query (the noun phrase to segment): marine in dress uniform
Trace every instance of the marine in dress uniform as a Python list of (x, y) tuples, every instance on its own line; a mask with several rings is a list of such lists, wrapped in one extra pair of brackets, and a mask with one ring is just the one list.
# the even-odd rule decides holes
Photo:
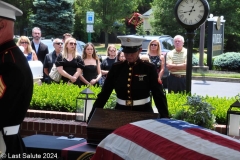
[(138, 36), (129, 36), (117, 36), (121, 41), (121, 46), (125, 55), (126, 60), (122, 62), (118, 62), (113, 64), (109, 72), (105, 82), (100, 93), (99, 93), (89, 117), (88, 120), (89, 121), (96, 107), (97, 108), (103, 108), (114, 88), (117, 96), (117, 103), (115, 109), (123, 110), (127, 110), (149, 112), (153, 112), (152, 105), (151, 107), (150, 92), (151, 92), (156, 106), (160, 115), (160, 118), (168, 118), (169, 114), (168, 109), (166, 97), (163, 91), (162, 85), (158, 83), (158, 77), (156, 69), (154, 65), (148, 62), (144, 62), (139, 58), (139, 54), (141, 51), (141, 46), (144, 39)]
[(32, 97), (33, 87), (33, 76), (26, 58), (18, 47), (13, 40), (13, 31), (15, 18), (22, 15), (22, 11), (7, 3), (0, 1), (0, 115), (0, 156), (4, 157), (5, 153), (7, 156), (7, 160), (11, 156), (21, 155), (17, 158), (22, 160), (22, 153), (26, 153), (25, 147), (21, 137), (19, 133), (19, 126), (23, 121), (28, 108)]

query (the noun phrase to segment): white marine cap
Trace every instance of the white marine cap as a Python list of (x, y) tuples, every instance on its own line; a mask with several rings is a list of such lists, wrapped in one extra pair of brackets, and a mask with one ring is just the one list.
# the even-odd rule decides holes
[(16, 16), (21, 16), (23, 14), (21, 10), (17, 8), (12, 5), (7, 3), (0, 0), (0, 17), (1, 17), (12, 20), (16, 20)]
[(122, 51), (125, 53), (133, 53), (137, 52), (142, 45), (142, 42), (146, 39), (141, 36), (131, 35), (127, 35), (125, 36), (117, 36), (117, 39), (118, 37), (121, 41), (121, 46), (123, 49)]

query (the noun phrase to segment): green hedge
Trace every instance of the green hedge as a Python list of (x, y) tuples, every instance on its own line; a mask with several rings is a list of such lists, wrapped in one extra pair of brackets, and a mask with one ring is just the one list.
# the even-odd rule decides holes
[[(57, 111), (70, 112), (75, 112), (76, 106), (76, 98), (82, 90), (86, 88), (85, 86), (79, 87), (75, 85), (62, 84), (56, 84), (43, 84), (40, 86), (36, 84), (34, 86), (34, 90), (32, 100), (30, 104), (30, 109), (45, 110)], [(219, 96), (213, 97), (205, 96), (204, 99), (216, 109), (212, 112), (216, 117), (216, 122), (219, 124), (226, 124), (226, 116), (227, 110), (231, 104), (235, 103), (235, 97), (229, 98), (223, 97), (217, 97)], [(187, 94), (178, 94), (168, 93), (167, 98), (170, 115), (172, 116), (177, 113), (178, 110), (182, 110), (184, 108), (187, 101)], [(116, 102), (115, 100), (116, 98), (115, 92), (113, 92), (109, 99), (104, 108), (111, 108), (111, 109), (115, 106)], [(95, 97), (101, 91), (101, 87), (89, 87), (95, 93)], [(153, 105), (154, 107), (154, 100)]]
[(237, 71), (239, 71), (240, 69), (240, 53), (232, 52), (228, 52), (224, 54), (222, 54), (220, 55), (215, 57), (214, 60), (213, 64), (216, 69), (219, 70)]

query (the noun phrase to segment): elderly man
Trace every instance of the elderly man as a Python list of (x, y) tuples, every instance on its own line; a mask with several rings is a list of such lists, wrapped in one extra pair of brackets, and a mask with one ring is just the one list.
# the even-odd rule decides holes
[[(19, 133), (19, 126), (23, 121), (31, 100), (33, 91), (33, 76), (26, 58), (18, 47), (13, 40), (14, 22), (16, 18), (15, 16), (22, 16), (22, 11), (15, 7), (5, 2), (0, 1), (0, 114), (1, 112), (0, 121), (0, 159), (6, 156), (22, 155), (22, 153), (26, 153), (24, 144), (21, 137)], [(20, 160), (23, 157), (19, 157)]]
[(121, 46), (123, 50), (126, 60), (125, 61), (117, 62), (113, 64), (110, 70), (100, 93), (99, 93), (89, 117), (88, 120), (89, 121), (96, 107), (97, 108), (103, 108), (114, 88), (117, 95), (117, 103), (114, 109), (123, 110), (127, 110), (147, 112), (154, 112), (151, 105), (150, 94), (151, 91), (156, 106), (160, 115), (160, 118), (164, 118), (168, 117), (168, 110), (167, 101), (163, 91), (162, 85), (158, 83), (158, 75), (155, 66), (151, 63), (140, 60), (139, 55), (142, 49), (141, 46), (144, 39), (137, 36), (130, 35), (128, 36), (117, 36), (121, 41)]
[(62, 51), (63, 47), (63, 43), (61, 39), (57, 38), (53, 40), (54, 51), (46, 55), (44, 62), (44, 72), (47, 77), (47, 83), (51, 83), (53, 81), (49, 76), (49, 74), (52, 68), (54, 63), (55, 63), (57, 57)]
[(174, 38), (174, 43), (175, 49), (167, 53), (166, 63), (166, 67), (167, 67), (170, 73), (169, 77), (168, 78), (168, 91), (169, 93), (173, 92), (175, 93), (184, 92), (186, 89), (186, 72), (187, 54), (187, 49), (183, 47), (184, 43), (184, 38), (180, 35), (176, 35)]

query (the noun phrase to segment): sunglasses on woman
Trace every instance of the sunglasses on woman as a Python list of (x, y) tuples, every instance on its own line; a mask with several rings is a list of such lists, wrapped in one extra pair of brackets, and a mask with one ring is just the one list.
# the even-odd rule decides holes
[(156, 44), (151, 44), (151, 46), (159, 46)]
[(28, 42), (19, 42), (22, 44), (28, 44)]
[(69, 44), (72, 46), (75, 45), (76, 47), (77, 43), (70, 42)]

